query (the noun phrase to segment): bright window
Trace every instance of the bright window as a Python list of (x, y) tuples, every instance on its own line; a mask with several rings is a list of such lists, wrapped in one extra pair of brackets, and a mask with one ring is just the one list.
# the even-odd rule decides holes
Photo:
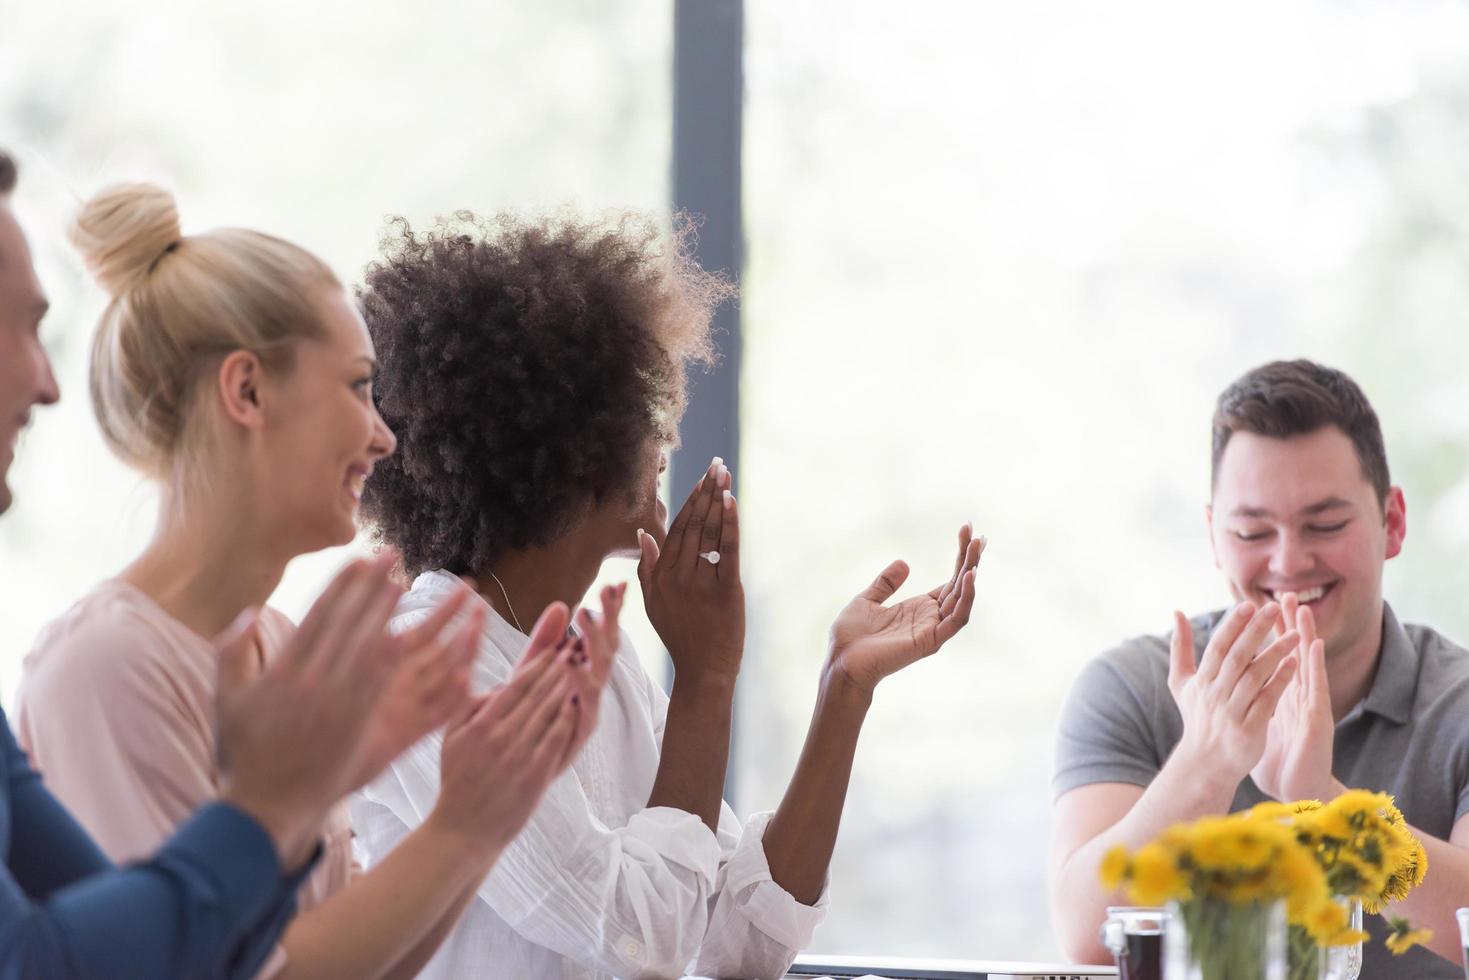
[(1058, 956), (1044, 898), (1052, 731), (1068, 684), (1086, 659), (1131, 635), (1168, 630), (1174, 606), (1199, 611), (1228, 601), (1204, 532), (1212, 399), (1237, 374), (1270, 358), (1309, 355), (1345, 369), (1362, 383), (1384, 420), (1394, 478), (1407, 489), (1410, 536), (1385, 585), (1399, 611), (1469, 640), (1469, 430), (1465, 189), (1466, 11), (1459, 3), (1180, 4), (1146, 0), (992, 3), (750, 0), (747, 4), (746, 225), (743, 512), (752, 621), (741, 705), (742, 788), (748, 806), (775, 805), (804, 734), (828, 624), (837, 609), (894, 557), (908, 558), (923, 589), (951, 570), (954, 529), (967, 517), (990, 538), (972, 624), (948, 649), (883, 686), (864, 733), (833, 871), (834, 907), (815, 944), (829, 952), (1024, 958)]
[[(86, 393), (86, 348), (103, 300), (64, 241), (64, 226), (80, 197), (113, 179), (160, 178), (177, 190), (186, 232), (228, 223), (268, 230), (316, 250), (347, 282), (357, 281), (389, 213), (421, 222), (465, 207), (483, 211), (574, 202), (588, 208), (668, 206), (672, 5), (665, 0), (496, 4), (308, 3), (274, 0), (250, 4), (171, 2), (119, 10), (93, 0), (56, 0), (7, 9), (0, 37), (0, 144), (19, 156), (22, 172), (16, 202), (54, 306), (46, 325), (64, 396), (60, 406), (38, 410), (12, 476), (18, 502), (0, 523), (0, 591), (6, 598), (0, 629), (0, 691), (12, 703), (23, 656), (41, 625), (141, 551), (154, 523), (155, 494), (108, 454), (95, 428)], [(347, 554), (341, 548), (294, 562), (274, 601), (298, 618)], [(646, 629), (637, 636), (653, 656), (661, 653)]]

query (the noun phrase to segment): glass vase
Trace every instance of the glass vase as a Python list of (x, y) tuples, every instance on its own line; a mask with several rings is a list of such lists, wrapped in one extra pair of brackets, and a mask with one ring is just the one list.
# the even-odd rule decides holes
[(1164, 954), (1164, 980), (1286, 980), (1287, 925), (1284, 902), (1260, 903), (1233, 903), (1219, 899), (1205, 898), (1169, 904), (1165, 927)]
[[(1356, 980), (1362, 973), (1362, 944), (1359, 940), (1346, 946), (1317, 946), (1311, 943), (1316, 952), (1315, 958), (1303, 956), (1299, 974), (1296, 963), (1297, 933), (1305, 933), (1299, 926), (1290, 926), (1290, 950), (1287, 955), (1290, 968), (1290, 980)], [(1362, 903), (1357, 899), (1337, 898), (1337, 902), (1347, 909), (1347, 926), (1359, 933), (1362, 928)], [(1315, 962), (1316, 971), (1310, 971), (1311, 962)], [(1310, 935), (1305, 938), (1310, 943)]]
[[(1362, 964), (1362, 943), (1328, 947), (1319, 947), (1303, 927), (1292, 925), (1288, 927), (1287, 946), (1287, 980), (1358, 980)], [(1354, 930), (1361, 930), (1363, 912), (1360, 900), (1335, 899), (1346, 910), (1349, 927)]]
[(1457, 908), (1456, 913), (1464, 956), (1464, 961), (1466, 980), (1469, 980), (1469, 908)]

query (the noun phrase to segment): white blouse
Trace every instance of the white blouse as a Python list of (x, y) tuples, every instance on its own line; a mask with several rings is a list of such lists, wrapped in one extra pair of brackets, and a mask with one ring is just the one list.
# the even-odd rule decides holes
[[(624, 633), (603, 699), (598, 727), (572, 766), (553, 783), (528, 825), (501, 856), (450, 936), (420, 976), (426, 978), (499, 977), (517, 980), (676, 977), (691, 972), (712, 977), (780, 978), (825, 916), (826, 888), (815, 906), (802, 905), (772, 880), (761, 841), (770, 813), (756, 814), (742, 828), (728, 804), (722, 804), (717, 836), (695, 815), (675, 808), (646, 806), (659, 763), (668, 697), (645, 673)], [(436, 733), (413, 747), (351, 801), (352, 823), (368, 863), (379, 860), (432, 810), (438, 790), (441, 735)], [(471, 682), (478, 693), (505, 682), (529, 639), (490, 611)], [(392, 622), (396, 631), (412, 628), (459, 580), (441, 571), (419, 575)]]

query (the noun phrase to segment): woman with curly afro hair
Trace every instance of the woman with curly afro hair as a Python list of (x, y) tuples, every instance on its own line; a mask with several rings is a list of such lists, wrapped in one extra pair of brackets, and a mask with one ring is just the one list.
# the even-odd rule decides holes
[[(526, 647), (526, 612), (559, 600), (575, 608), (610, 555), (635, 554), (648, 615), (675, 666), (670, 696), (649, 679), (623, 635), (595, 733), (488, 877), (424, 976), (567, 977), (782, 976), (825, 913), (827, 874), (860, 729), (878, 680), (935, 651), (968, 621), (982, 541), (963, 528), (952, 576), (932, 592), (884, 606), (908, 574), (896, 561), (836, 619), (807, 742), (781, 805), (740, 823), (721, 797), (729, 750), (733, 694), (745, 642), (738, 509), (723, 461), (714, 459), (671, 525), (656, 492), (686, 399), (686, 368), (711, 361), (711, 312), (734, 291), (689, 258), (689, 222), (676, 219), (671, 235), (654, 219), (630, 213), (592, 219), (563, 211), (541, 216), (459, 214), (422, 232), (395, 221), (359, 295), (380, 362), (375, 398), (398, 440), (398, 453), (380, 461), (364, 488), (363, 513), (415, 578), (394, 625), (410, 629), (461, 573), (473, 578), (489, 610), (472, 682), (481, 689), (504, 681)], [(354, 802), (354, 825), (372, 860), (418, 823), (438, 791), (437, 751), (433, 737), (398, 760)]]

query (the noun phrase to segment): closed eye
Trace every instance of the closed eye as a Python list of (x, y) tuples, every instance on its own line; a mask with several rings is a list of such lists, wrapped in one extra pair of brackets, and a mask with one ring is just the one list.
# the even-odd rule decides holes
[(1237, 530), (1233, 532), (1239, 540), (1247, 542), (1254, 542), (1263, 540), (1269, 536), (1271, 532), (1267, 530), (1257, 531), (1251, 531)]
[(1312, 533), (1321, 534), (1331, 534), (1343, 530), (1350, 522), (1350, 518), (1336, 523), (1327, 525), (1316, 524), (1308, 525), (1306, 529)]

